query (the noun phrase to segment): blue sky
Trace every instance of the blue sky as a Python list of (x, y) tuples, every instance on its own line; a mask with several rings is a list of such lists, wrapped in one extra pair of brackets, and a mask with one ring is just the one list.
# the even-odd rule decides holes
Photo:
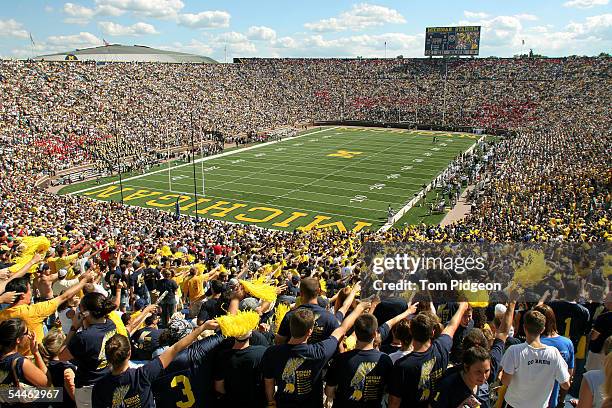
[[(330, 1), (312, 0), (303, 2), (270, 0), (199, 1), (189, 0), (73, 0), (69, 1), (41, 0), (1, 0), (0, 17), (0, 57), (22, 57), (102, 45), (104, 41), (129, 45), (137, 44), (210, 56), (224, 62), (226, 49), (228, 61), (237, 56), (278, 57), (384, 57), (387, 42), (387, 56), (423, 57), (425, 26), (482, 25), (480, 56), (510, 56), (532, 48), (535, 52), (550, 56), (589, 55), (612, 51), (612, 6), (609, 0), (524, 0), (502, 1), (497, 0), (431, 1), (405, 0), (383, 1)], [(30, 32), (35, 42), (33, 47), (29, 38)]]

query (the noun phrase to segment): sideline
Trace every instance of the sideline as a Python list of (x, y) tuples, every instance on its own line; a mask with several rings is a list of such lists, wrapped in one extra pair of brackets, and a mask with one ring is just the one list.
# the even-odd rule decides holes
[[(450, 167), (450, 163), (446, 168), (433, 178), (431, 182), (414, 197), (414, 198), (407, 202), (405, 206), (398, 211), (377, 231), (378, 233), (385, 232), (388, 230), (397, 222), (416, 204), (434, 187), (435, 180), (440, 176), (447, 172)], [(487, 135), (482, 135), (471, 147), (467, 149), (464, 153), (470, 153), (485, 139)]]

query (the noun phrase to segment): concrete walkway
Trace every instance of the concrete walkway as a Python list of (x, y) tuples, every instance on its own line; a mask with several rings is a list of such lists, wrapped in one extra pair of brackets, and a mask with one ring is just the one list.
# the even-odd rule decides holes
[(467, 194), (474, 189), (474, 185), (470, 185), (464, 190), (459, 199), (457, 203), (445, 216), (439, 225), (444, 226), (449, 225), (464, 218), (470, 214), (471, 209), (471, 205), (467, 201)]

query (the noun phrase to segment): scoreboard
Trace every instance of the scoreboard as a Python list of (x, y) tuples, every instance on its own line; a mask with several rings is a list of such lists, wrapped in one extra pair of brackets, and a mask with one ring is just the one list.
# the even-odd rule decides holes
[(481, 26), (461, 26), (459, 27), (430, 27), (426, 28), (425, 45), (425, 56), (454, 55), (479, 55), (479, 49)]

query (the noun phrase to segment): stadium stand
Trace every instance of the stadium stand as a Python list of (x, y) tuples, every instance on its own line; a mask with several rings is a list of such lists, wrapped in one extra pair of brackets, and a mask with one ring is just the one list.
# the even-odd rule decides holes
[[(45, 373), (54, 386), (65, 389), (65, 406), (91, 406), (93, 392), (93, 406), (110, 406), (104, 401), (108, 394), (151, 404), (152, 394), (160, 406), (285, 406), (320, 407), (334, 400), (334, 406), (379, 406), (387, 389), (389, 407), (495, 406), (495, 401), (516, 407), (557, 406), (551, 398), (555, 381), (563, 405), (574, 365), (572, 397), (587, 395), (610, 406), (612, 299), (609, 291), (591, 295), (601, 300), (584, 306), (564, 301), (550, 303), (552, 315), (530, 310), (535, 303), (516, 304), (513, 298), (487, 308), (421, 301), (417, 306), (391, 300), (353, 302), (359, 295), (359, 249), (364, 242), (555, 242), (608, 243), (612, 240), (610, 172), (612, 62), (607, 58), (511, 59), (441, 59), (346, 60), (336, 59), (241, 59), (241, 64), (114, 64), (0, 61), (0, 148), (2, 152), (0, 187), (0, 301), (7, 307), (0, 312), (0, 372), (14, 372), (0, 383), (46, 386)], [(269, 129), (317, 120), (390, 121), (512, 130), (516, 134), (499, 140), (483, 173), (488, 180), (474, 199), (472, 211), (465, 219), (444, 227), (420, 225), (356, 234), (325, 230), (289, 233), (170, 214), (160, 211), (53, 194), (35, 186), (39, 178), (81, 165), (103, 166), (113, 160), (116, 125), (123, 154), (143, 157), (188, 144), (191, 133), (189, 115), (195, 105), (198, 129), (216, 129), (232, 141)], [(584, 291), (576, 277), (555, 282), (560, 296), (584, 304)], [(162, 327), (156, 318), (160, 311), (152, 304), (166, 291), (160, 305), (166, 318), (173, 310), (191, 309), (185, 318), (180, 312)], [(532, 384), (525, 353), (547, 366)], [(558, 341), (557, 337), (586, 338), (591, 333), (588, 346)], [(194, 339), (205, 329), (219, 330), (225, 335)], [(143, 349), (152, 356), (150, 361), (128, 360)], [(450, 355), (459, 356), (454, 369), (446, 370)], [(394, 364), (388, 354), (396, 352), (404, 356)], [(194, 330), (190, 318), (207, 324)], [(131, 346), (116, 333), (131, 334)], [(414, 367), (428, 366), (426, 374)]]

